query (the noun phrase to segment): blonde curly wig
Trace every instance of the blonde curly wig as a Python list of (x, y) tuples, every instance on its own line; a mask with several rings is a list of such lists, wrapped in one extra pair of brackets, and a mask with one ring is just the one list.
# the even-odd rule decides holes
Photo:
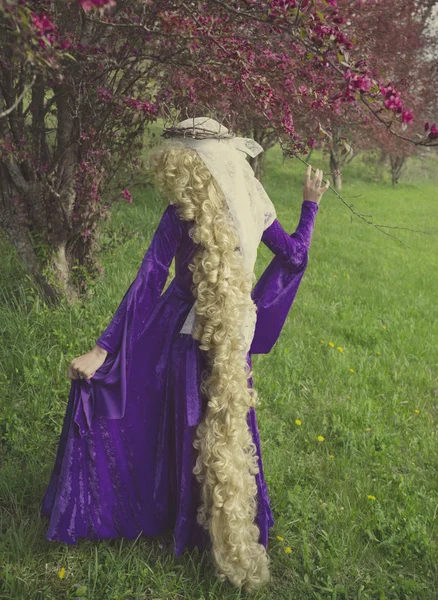
[(177, 209), (180, 219), (195, 222), (189, 233), (199, 247), (189, 267), (192, 272), (192, 292), (195, 298), (196, 326), (193, 335), (207, 355), (208, 376), (201, 384), (201, 390), (208, 402), (202, 422), (198, 426), (193, 444), (197, 451), (197, 459), (193, 472), (201, 486), (201, 504), (198, 508), (197, 521), (209, 532), (216, 575), (222, 580), (228, 578), (233, 585), (247, 592), (254, 591), (270, 580), (269, 559), (265, 548), (259, 541), (260, 531), (255, 521), (257, 510), (257, 489), (255, 476), (258, 472), (257, 453), (247, 422), (248, 408), (257, 404), (257, 392), (248, 386), (248, 379), (252, 374), (246, 360), (245, 343), (241, 325), (247, 312), (256, 310), (250, 295), (255, 274), (244, 271), (241, 253), (236, 251), (239, 244), (239, 238), (222, 191), (196, 151), (176, 141), (154, 149), (150, 154), (149, 164), (157, 188)]

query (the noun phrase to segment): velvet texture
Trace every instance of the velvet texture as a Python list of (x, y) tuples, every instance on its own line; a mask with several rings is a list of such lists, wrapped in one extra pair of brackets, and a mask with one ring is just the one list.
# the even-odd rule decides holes
[[(41, 513), (50, 519), (46, 538), (73, 544), (81, 537), (92, 539), (160, 535), (173, 528), (176, 555), (196, 546), (202, 549), (209, 547), (208, 533), (195, 522), (199, 498), (198, 482), (192, 472), (196, 457), (192, 442), (206, 404), (198, 386), (206, 366), (205, 355), (191, 335), (179, 333), (194, 301), (191, 291), (192, 274), (188, 267), (197, 249), (189, 235), (190, 224), (178, 218), (175, 206), (169, 205), (164, 212), (138, 273), (122, 300), (109, 325), (96, 342), (108, 351), (107, 359), (90, 380), (73, 380), (52, 475), (42, 502)], [(276, 219), (263, 234), (262, 240), (275, 255), (251, 292), (257, 307), (257, 322), (253, 340), (247, 359), (251, 366), (251, 354), (268, 353), (277, 340), (296, 294), (307, 265), (308, 255), (318, 204), (304, 200), (298, 229), (290, 236)], [(259, 457), (257, 524), (260, 529), (260, 543), (267, 545), (269, 528), (274, 524), (263, 470), (255, 408), (249, 408), (248, 422)], [(175, 256), (175, 277), (163, 294), (170, 266)]]

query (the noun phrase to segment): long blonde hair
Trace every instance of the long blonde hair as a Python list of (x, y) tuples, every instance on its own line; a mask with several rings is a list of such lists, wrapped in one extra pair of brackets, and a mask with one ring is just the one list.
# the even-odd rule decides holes
[(201, 486), (201, 504), (198, 508), (197, 521), (209, 532), (216, 574), (222, 581), (228, 578), (233, 585), (250, 593), (270, 580), (269, 566), (270, 562), (265, 548), (259, 541), (260, 531), (255, 521), (257, 512), (257, 490), (255, 474), (259, 473), (257, 451), (247, 423), (248, 409), (257, 403), (257, 392), (248, 386), (248, 379), (252, 374), (246, 360), (245, 347), (241, 325), (247, 312), (254, 309), (251, 294), (254, 274), (249, 275), (243, 268), (242, 255), (235, 251), (239, 245), (239, 238), (222, 192), (208, 169), (195, 151), (176, 141), (155, 149), (150, 153), (149, 163), (156, 186), (169, 202), (176, 205), (180, 219), (195, 222), (189, 234), (199, 247), (189, 267), (192, 272), (192, 292), (195, 298), (196, 326), (193, 335), (207, 355), (208, 375), (201, 385), (201, 389), (207, 400), (206, 411), (196, 430), (196, 437), (193, 443), (198, 452), (193, 472)]

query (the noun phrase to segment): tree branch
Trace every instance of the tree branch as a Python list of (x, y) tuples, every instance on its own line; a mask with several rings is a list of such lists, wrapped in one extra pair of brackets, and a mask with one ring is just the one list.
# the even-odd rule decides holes
[(8, 108), (2, 112), (0, 114), (0, 118), (4, 118), (14, 111), (23, 99), (25, 95), (33, 86), (35, 82), (36, 78), (36, 74), (34, 73), (32, 77), (32, 80), (30, 84), (24, 88), (23, 92), (19, 95), (15, 102)]

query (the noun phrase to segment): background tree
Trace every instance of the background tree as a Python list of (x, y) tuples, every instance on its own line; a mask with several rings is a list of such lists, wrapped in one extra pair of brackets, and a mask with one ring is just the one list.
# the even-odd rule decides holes
[[(392, 99), (391, 90), (393, 86), (402, 92), (404, 100), (411, 110), (403, 115), (403, 131), (414, 119), (423, 124), (428, 118), (432, 99), (436, 92), (430, 69), (430, 63), (425, 57), (431, 41), (428, 32), (428, 22), (436, 0), (417, 2), (410, 0), (397, 0), (358, 2), (341, 0), (338, 4), (345, 19), (346, 32), (354, 38), (355, 49), (366, 61), (372, 73), (377, 73), (388, 82), (383, 88), (386, 92), (385, 105), (395, 107), (399, 101), (395, 95)], [(318, 115), (319, 120), (327, 125), (325, 144), (329, 154), (331, 172), (336, 189), (342, 189), (342, 169), (362, 151), (379, 150), (379, 156), (386, 155), (391, 166), (393, 184), (397, 183), (403, 166), (408, 157), (417, 153), (417, 146), (392, 134), (388, 129), (390, 122), (383, 123), (377, 119), (370, 119), (368, 108), (360, 104), (352, 103), (343, 105), (340, 111)], [(361, 84), (366, 91), (371, 85), (371, 81), (364, 80)], [(314, 127), (312, 118), (307, 126)]]
[[(139, 158), (145, 127), (159, 116), (192, 116), (206, 106), (234, 130), (239, 130), (239, 115), (246, 114), (271, 127), (282, 140), (285, 154), (296, 155), (315, 144), (314, 138), (300, 135), (295, 126), (295, 115), (314, 113), (323, 107), (326, 112), (338, 112), (345, 103), (358, 104), (367, 97), (369, 109), (395, 131), (410, 120), (410, 113), (394, 88), (388, 90), (354, 50), (352, 25), (348, 32), (335, 0), (302, 0), (236, 1), (232, 5), (218, 0), (190, 2), (123, 0), (84, 0), (68, 4), (61, 0), (34, 0), (24, 3), (11, 0), (1, 5), (0, 26), (1, 77), (0, 82), (0, 225), (49, 300), (74, 299), (85, 289), (87, 278), (102, 272), (97, 260), (97, 225), (108, 216), (112, 202), (119, 198), (132, 201), (121, 166), (131, 173), (142, 168)], [(433, 126), (414, 143), (436, 143)]]

